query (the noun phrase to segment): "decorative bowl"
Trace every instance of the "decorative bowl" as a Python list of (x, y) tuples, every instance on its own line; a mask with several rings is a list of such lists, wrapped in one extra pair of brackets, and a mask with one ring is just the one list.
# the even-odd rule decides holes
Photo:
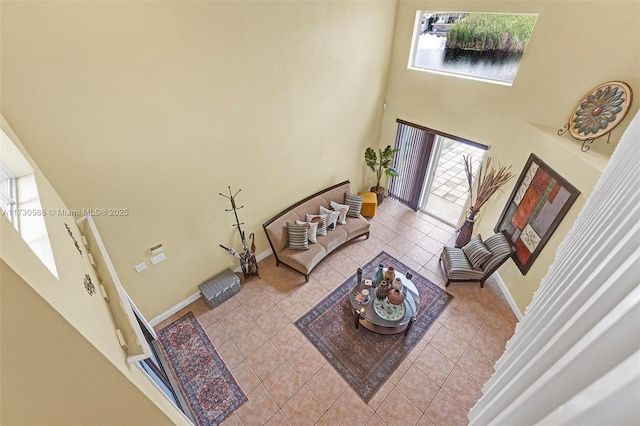
[[(354, 296), (354, 302), (357, 304), (364, 305), (370, 302), (371, 298), (371, 296), (368, 291), (369, 290), (362, 290), (362, 292), (356, 292)], [(367, 294), (362, 294), (365, 293)]]

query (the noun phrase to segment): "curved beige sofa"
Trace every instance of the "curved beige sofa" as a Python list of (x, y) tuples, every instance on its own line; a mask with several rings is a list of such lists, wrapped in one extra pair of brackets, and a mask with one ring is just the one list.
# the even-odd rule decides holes
[(350, 187), (350, 182), (346, 181), (320, 191), (289, 207), (268, 221), (264, 223), (263, 227), (276, 259), (277, 267), (281, 263), (304, 275), (307, 282), (311, 271), (329, 254), (343, 245), (365, 235), (368, 240), (370, 224), (363, 216), (356, 217), (347, 217), (346, 224), (337, 226), (335, 230), (328, 231), (326, 236), (317, 235), (317, 244), (309, 244), (309, 250), (292, 250), (287, 247), (288, 238), (286, 222), (293, 223), (297, 220), (306, 221), (306, 214), (318, 214), (320, 206), (329, 208), (331, 200), (344, 205), (344, 192), (353, 192)]

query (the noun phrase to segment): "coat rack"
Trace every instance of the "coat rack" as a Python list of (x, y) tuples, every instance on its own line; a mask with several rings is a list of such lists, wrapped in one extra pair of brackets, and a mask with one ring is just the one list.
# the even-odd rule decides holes
[(241, 229), (241, 225), (244, 225), (244, 222), (239, 222), (237, 211), (245, 206), (236, 207), (236, 197), (241, 190), (240, 189), (233, 195), (230, 186), (228, 186), (229, 196), (220, 193), (218, 194), (230, 200), (232, 209), (224, 209), (228, 212), (233, 211), (234, 213), (236, 223), (232, 225), (237, 228), (240, 235), (243, 248), (243, 252), (239, 253), (233, 247), (226, 247), (220, 243), (220, 247), (226, 250), (230, 254), (239, 260), (244, 278), (246, 279), (253, 276), (257, 276), (259, 279), (258, 265), (255, 256), (255, 251), (254, 234), (250, 233), (251, 242), (251, 246), (249, 247), (246, 240), (244, 231)]

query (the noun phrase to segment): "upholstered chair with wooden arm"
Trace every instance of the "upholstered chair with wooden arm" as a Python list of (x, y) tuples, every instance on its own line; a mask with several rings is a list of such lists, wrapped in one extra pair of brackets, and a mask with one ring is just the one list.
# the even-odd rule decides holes
[(440, 261), (446, 276), (447, 281), (445, 285), (447, 288), (451, 282), (479, 282), (482, 288), (486, 280), (515, 252), (515, 248), (511, 241), (505, 233), (501, 232), (493, 235), (483, 242), (480, 235), (474, 235), (468, 244), (461, 248), (449, 247), (444, 247), (440, 257)]

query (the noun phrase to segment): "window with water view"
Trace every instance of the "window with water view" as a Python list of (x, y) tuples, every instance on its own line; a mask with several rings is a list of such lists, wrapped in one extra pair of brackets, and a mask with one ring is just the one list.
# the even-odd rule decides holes
[(413, 69), (481, 80), (506, 85), (512, 85), (522, 57), (533, 30), (537, 18), (536, 14), (507, 14), (418, 11), (416, 17), (415, 28), (408, 68)]

